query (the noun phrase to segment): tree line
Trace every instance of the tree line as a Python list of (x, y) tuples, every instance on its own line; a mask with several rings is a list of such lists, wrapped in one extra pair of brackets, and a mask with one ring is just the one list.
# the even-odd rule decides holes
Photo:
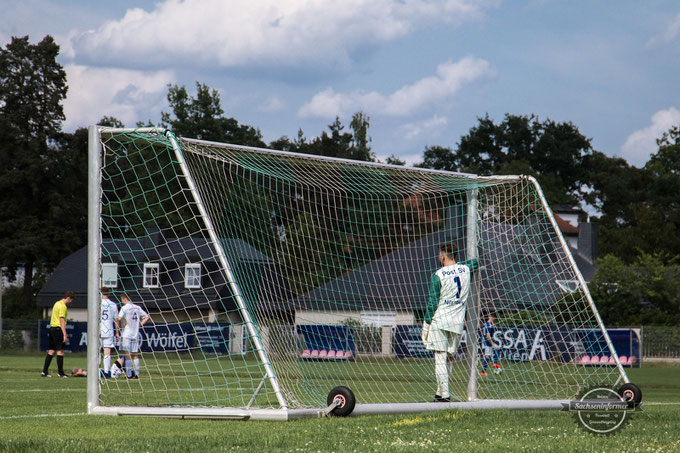
[[(507, 114), (500, 122), (485, 115), (453, 146), (426, 145), (418, 167), (480, 174), (524, 174), (536, 177), (551, 205), (589, 206), (599, 227), (599, 270), (590, 287), (606, 321), (621, 324), (657, 323), (668, 324), (680, 322), (678, 259), (680, 252), (680, 131), (676, 125), (657, 140), (658, 151), (639, 169), (621, 158), (609, 156), (593, 148), (590, 139), (582, 135), (574, 123), (543, 120), (534, 115)], [(35, 315), (35, 296), (46, 273), (63, 258), (87, 243), (87, 128), (65, 133), (60, 126), (65, 119), (62, 103), (68, 91), (65, 69), (56, 61), (60, 48), (50, 35), (33, 45), (27, 37), (15, 38), (0, 51), (0, 240), (0, 264), (7, 267), (11, 276), (22, 266), (26, 271), (24, 284), (16, 298), (22, 302), (10, 307), (12, 316)], [(258, 128), (224, 115), (219, 92), (197, 81), (194, 96), (183, 86), (169, 85), (167, 96), (170, 112), (161, 112), (160, 122), (138, 122), (136, 126), (165, 126), (180, 136), (317, 155), (377, 162), (369, 134), (370, 118), (365, 112), (355, 112), (347, 129), (337, 117), (319, 136), (307, 137), (301, 129), (292, 139), (286, 135), (267, 144)], [(117, 118), (104, 115), (98, 124), (117, 127), (124, 126)], [(385, 162), (396, 165), (406, 164), (392, 154)], [(32, 278), (32, 268), (39, 269), (37, 281)]]

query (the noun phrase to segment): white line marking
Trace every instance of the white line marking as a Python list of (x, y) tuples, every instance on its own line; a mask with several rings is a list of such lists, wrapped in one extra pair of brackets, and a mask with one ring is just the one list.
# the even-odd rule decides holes
[[(46, 390), (44, 389), (23, 389), (19, 390), (6, 390), (0, 391), (0, 394), (5, 393), (13, 393), (34, 392), (46, 392)], [(86, 389), (60, 389), (59, 392), (68, 391), (77, 391), (82, 392), (86, 391)]]
[(644, 402), (645, 401), (642, 402), (643, 406), (650, 406), (648, 405), (656, 406), (675, 405), (680, 405), (680, 402)]
[(60, 417), (75, 416), (86, 415), (85, 411), (80, 413), (64, 414), (41, 414), (27, 415), (5, 416), (0, 416), (0, 420), (15, 419), (29, 418), (50, 417)]

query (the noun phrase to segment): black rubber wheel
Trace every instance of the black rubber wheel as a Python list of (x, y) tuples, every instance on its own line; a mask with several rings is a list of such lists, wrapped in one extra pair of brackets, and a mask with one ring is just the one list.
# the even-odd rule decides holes
[(619, 395), (626, 401), (633, 404), (634, 406), (638, 406), (642, 399), (642, 393), (640, 388), (636, 384), (628, 383), (621, 386), (618, 391)]
[(351, 414), (355, 407), (356, 401), (354, 394), (348, 387), (342, 386), (337, 386), (331, 390), (327, 398), (327, 403), (329, 407), (337, 398), (339, 400), (339, 404), (330, 412), (334, 415), (343, 417)]

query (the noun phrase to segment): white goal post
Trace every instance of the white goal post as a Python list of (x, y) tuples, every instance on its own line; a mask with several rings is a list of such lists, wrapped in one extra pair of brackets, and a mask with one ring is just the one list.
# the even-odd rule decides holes
[[(357, 398), (353, 414), (404, 413), (446, 409), (558, 409), (585, 388), (596, 385), (615, 387), (629, 379), (536, 179), (525, 176), (481, 176), (299, 154), (177, 137), (165, 129), (89, 127), (88, 362), (87, 403), (90, 414), (103, 414), (284, 420), (340, 413), (347, 400)], [(438, 269), (437, 250), (442, 243), (456, 244), (459, 261), (476, 259), (480, 267), (473, 272), (465, 329), (458, 349), (447, 361), (450, 402), (432, 402), (437, 387), (434, 359), (419, 338), (427, 306), (430, 276)], [(138, 379), (103, 377), (97, 371), (101, 366), (99, 335), (101, 287), (109, 287), (116, 303), (124, 293), (152, 317), (141, 330), (141, 364)], [(566, 291), (562, 281), (573, 282), (576, 291)], [(495, 325), (483, 327), (490, 314), (495, 315)]]

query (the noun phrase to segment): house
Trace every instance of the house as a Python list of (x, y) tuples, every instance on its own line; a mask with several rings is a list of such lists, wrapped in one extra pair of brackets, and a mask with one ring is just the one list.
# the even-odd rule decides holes
[[(253, 317), (264, 316), (291, 324), (340, 324), (351, 318), (365, 325), (377, 326), (414, 325), (422, 314), (427, 297), (429, 277), (438, 267), (437, 248), (440, 243), (456, 237), (460, 251), (465, 249), (464, 206), (450, 208), (442, 228), (315, 288), (303, 295), (293, 295), (277, 263), (245, 242), (237, 239), (223, 239), (222, 245), (236, 281)], [(214, 246), (204, 238), (173, 238), (156, 229), (139, 238), (104, 239), (102, 246), (102, 285), (113, 288), (115, 294), (126, 291), (135, 302), (141, 303), (154, 319), (168, 323), (189, 319), (222, 320), (237, 324), (242, 322), (230, 287), (227, 283)], [(556, 262), (567, 263), (566, 256), (554, 241), (545, 241), (537, 231), (546, 231), (546, 225), (539, 225), (540, 220), (528, 220), (523, 223), (508, 223), (488, 218), (480, 223), (480, 245), (486, 252), (485, 259), (501, 265), (485, 271), (485, 280), (480, 297), (500, 309), (526, 301), (534, 306), (552, 302), (555, 294), (575, 290), (578, 284), (576, 278), (565, 265), (555, 267)], [(69, 308), (70, 319), (87, 321), (87, 246), (61, 261), (38, 295), (38, 304), (47, 316), (54, 302), (68, 289), (75, 290), (76, 298)], [(586, 281), (593, 277), (597, 250), (596, 225), (585, 221), (573, 226), (574, 218), (559, 210), (556, 219), (565, 236), (576, 233), (576, 242), (568, 242), (573, 256)], [(529, 286), (524, 279), (529, 272), (533, 283)]]
[[(231, 288), (227, 283), (214, 247), (204, 238), (169, 238), (157, 229), (140, 238), (104, 239), (102, 245), (102, 284), (113, 289), (113, 294), (127, 293), (133, 301), (142, 305), (155, 321), (170, 323), (203, 318), (206, 322), (225, 321), (239, 324), (241, 320)], [(277, 265), (266, 256), (241, 240), (227, 238), (222, 244), (236, 281), (246, 302), (256, 306), (255, 301), (260, 301), (259, 307), (278, 304), (277, 299), (290, 299), (290, 291)], [(76, 321), (87, 321), (87, 247), (84, 247), (61, 261), (38, 294), (37, 303), (46, 318), (55, 301), (61, 298), (66, 290), (73, 290), (76, 298), (69, 307), (69, 318)]]
[[(566, 241), (569, 246), (573, 257), (586, 282), (589, 282), (593, 277), (597, 268), (595, 262), (598, 256), (598, 245), (597, 224), (590, 221), (585, 212), (579, 208), (566, 205), (561, 205), (556, 207), (553, 211), (556, 222)], [(586, 218), (586, 221), (581, 221), (582, 218)]]

